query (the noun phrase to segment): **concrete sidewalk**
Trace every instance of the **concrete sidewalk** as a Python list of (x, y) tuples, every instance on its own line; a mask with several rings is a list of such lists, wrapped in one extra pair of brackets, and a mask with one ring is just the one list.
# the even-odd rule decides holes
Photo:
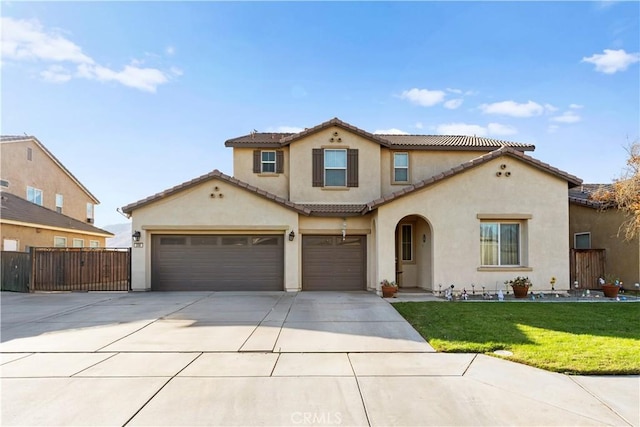
[(638, 377), (569, 377), (482, 355), (436, 353), (384, 300), (368, 293), (269, 293), (71, 294), (2, 294), (1, 392), (1, 425), (400, 425), (639, 425), (640, 382)]

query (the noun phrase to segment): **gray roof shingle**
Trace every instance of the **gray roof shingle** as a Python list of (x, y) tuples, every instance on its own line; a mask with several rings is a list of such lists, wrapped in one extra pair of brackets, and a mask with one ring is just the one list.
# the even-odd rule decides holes
[(0, 219), (7, 220), (65, 229), (70, 232), (85, 233), (91, 233), (109, 237), (115, 236), (113, 234), (87, 223), (80, 221), (44, 207), (30, 202), (13, 194), (2, 191), (0, 194), (1, 201), (0, 208)]

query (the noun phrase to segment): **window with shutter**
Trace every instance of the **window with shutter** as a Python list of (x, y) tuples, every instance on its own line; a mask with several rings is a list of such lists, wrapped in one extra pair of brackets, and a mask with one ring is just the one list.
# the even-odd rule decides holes
[(313, 149), (312, 154), (312, 183), (313, 187), (359, 187), (359, 176), (358, 153), (358, 149)]

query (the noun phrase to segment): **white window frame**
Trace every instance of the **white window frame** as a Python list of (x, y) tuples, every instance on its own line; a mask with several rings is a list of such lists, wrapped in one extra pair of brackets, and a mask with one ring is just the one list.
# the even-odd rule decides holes
[[(580, 232), (578, 233), (574, 233), (574, 249), (591, 249), (591, 243), (592, 245), (591, 238), (591, 233), (589, 232)], [(577, 245), (577, 240), (578, 236), (585, 236), (585, 235), (589, 237), (588, 243), (589, 243), (587, 248), (578, 248)]]
[(62, 213), (63, 212), (64, 196), (61, 194), (56, 194), (55, 200), (56, 206), (56, 210), (58, 213)]
[(87, 203), (86, 207), (86, 211), (87, 219), (90, 223), (94, 218), (94, 205), (91, 203)]
[[(32, 203), (42, 206), (43, 206), (43, 194), (42, 190), (34, 187), (28, 186), (27, 187), (27, 200)], [(38, 195), (39, 197), (39, 204), (38, 201)]]
[[(403, 263), (409, 263), (414, 261), (414, 247), (413, 228), (413, 224), (401, 224), (400, 229), (400, 233), (401, 259)], [(405, 228), (409, 228), (409, 242), (405, 241)], [(405, 259), (405, 248), (408, 248), (409, 252), (409, 257)]]
[(53, 242), (53, 246), (56, 247), (67, 247), (67, 238), (65, 237), (58, 236), (54, 236)]
[[(348, 159), (347, 149), (324, 149), (323, 152), (324, 160), (323, 158), (324, 166), (324, 177), (324, 187), (347, 187), (347, 183), (348, 179), (347, 175)], [(340, 170), (344, 171), (344, 184), (337, 185), (333, 185), (327, 184), (327, 170)], [(331, 152), (339, 152), (344, 153), (344, 167), (340, 166), (327, 166), (327, 154)]]
[(3, 187), (7, 188), (11, 185), (10, 184), (8, 180), (1, 179), (0, 182), (0, 186)]
[(84, 239), (74, 238), (72, 240), (72, 247), (77, 248), (83, 248), (84, 246)]
[[(393, 152), (393, 159), (392, 182), (395, 183), (402, 183), (402, 184), (410, 182), (410, 161), (408, 152)], [(406, 180), (396, 180), (396, 171), (400, 169), (405, 169), (407, 178)], [(401, 155), (406, 156), (406, 160), (407, 166), (398, 166), (396, 163), (396, 156)]]
[[(277, 155), (275, 150), (267, 150), (265, 151), (261, 151), (261, 173), (274, 173), (274, 175), (277, 171), (277, 164), (276, 166), (277, 159)], [(273, 160), (265, 160), (264, 155), (267, 154), (273, 154)], [(265, 165), (272, 165), (273, 170), (265, 170)]]
[[(3, 246), (2, 250), (5, 251), (19, 251), (20, 246), (19, 243), (19, 239), (6, 238), (4, 239), (3, 240)], [(11, 246), (15, 246), (15, 249), (13, 249), (7, 244), (11, 242)]]
[[(481, 246), (480, 251), (481, 256), (480, 259), (480, 263), (482, 267), (518, 267), (522, 266), (523, 254), (522, 248), (523, 236), (523, 225), (521, 221), (497, 220), (488, 220), (480, 222), (480, 238), (482, 239), (482, 225), (493, 224), (498, 225), (497, 234), (497, 264), (484, 264), (482, 258), (482, 241), (480, 243)], [(502, 254), (501, 229), (503, 225), (518, 225), (518, 231), (517, 264), (504, 264), (501, 258)]]
[(89, 247), (92, 248), (100, 248), (100, 242), (96, 240), (90, 240), (89, 243)]

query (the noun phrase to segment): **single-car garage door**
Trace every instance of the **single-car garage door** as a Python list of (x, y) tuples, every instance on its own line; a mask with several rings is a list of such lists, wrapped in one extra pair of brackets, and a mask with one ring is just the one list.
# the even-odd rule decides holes
[(365, 236), (348, 236), (343, 240), (342, 236), (303, 236), (302, 268), (303, 282), (302, 286), (303, 290), (338, 290), (342, 291), (353, 290), (366, 290), (365, 261), (365, 244), (366, 240)]
[(165, 291), (264, 291), (283, 290), (283, 236), (279, 235), (153, 235), (152, 240), (152, 290)]

